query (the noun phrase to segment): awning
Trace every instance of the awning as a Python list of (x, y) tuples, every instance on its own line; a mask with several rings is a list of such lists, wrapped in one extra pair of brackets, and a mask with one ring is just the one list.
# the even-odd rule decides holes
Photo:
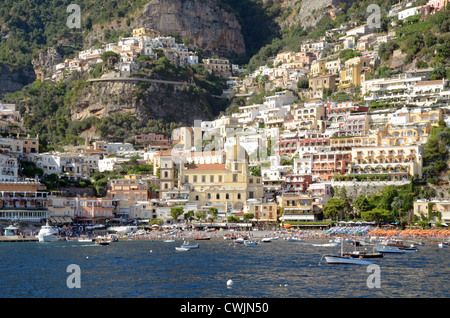
[(69, 217), (55, 217), (57, 216), (49, 218), (49, 221), (54, 224), (55, 224), (72, 223), (72, 219)]

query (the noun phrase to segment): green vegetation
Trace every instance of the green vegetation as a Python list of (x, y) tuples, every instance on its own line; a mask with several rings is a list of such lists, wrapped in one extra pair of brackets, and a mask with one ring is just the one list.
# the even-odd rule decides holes
[[(24, 68), (32, 70), (31, 60), (38, 50), (45, 49), (49, 46), (55, 46), (61, 49), (65, 57), (71, 57), (75, 50), (80, 49), (85, 35), (92, 30), (94, 24), (103, 24), (112, 20), (124, 18), (143, 6), (148, 0), (125, 1), (109, 0), (98, 1), (82, 0), (49, 0), (45, 1), (11, 0), (3, 0), (0, 7), (0, 57), (0, 64), (7, 64), (11, 72)], [(67, 7), (71, 4), (79, 4), (82, 14), (81, 29), (69, 29), (66, 24), (71, 12), (67, 13)], [(107, 37), (113, 37), (112, 33)]]

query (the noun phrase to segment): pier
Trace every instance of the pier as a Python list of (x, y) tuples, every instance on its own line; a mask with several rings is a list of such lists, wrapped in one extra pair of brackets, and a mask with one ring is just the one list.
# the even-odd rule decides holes
[(31, 236), (15, 235), (9, 235), (7, 236), (0, 236), (0, 242), (37, 242), (38, 240), (39, 239), (35, 236)]

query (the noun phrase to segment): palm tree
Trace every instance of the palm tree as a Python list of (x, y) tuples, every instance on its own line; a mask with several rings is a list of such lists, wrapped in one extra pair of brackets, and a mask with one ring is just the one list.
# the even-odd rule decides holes
[(394, 215), (397, 215), (400, 221), (400, 225), (402, 226), (402, 219), (401, 210), (404, 204), (404, 201), (398, 197), (395, 197), (392, 202), (391, 205), (392, 210), (393, 208)]

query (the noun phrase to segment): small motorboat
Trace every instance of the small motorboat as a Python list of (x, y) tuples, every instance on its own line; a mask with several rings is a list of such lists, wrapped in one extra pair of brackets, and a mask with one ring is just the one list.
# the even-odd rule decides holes
[(85, 242), (83, 243), (89, 242), (91, 243), (95, 241), (95, 239), (93, 238), (89, 238), (86, 236), (82, 236), (80, 237), (79, 237), (77, 241), (80, 242)]
[(296, 236), (292, 236), (294, 237), (287, 237), (286, 240), (290, 242), (302, 242), (305, 240), (301, 238)]
[(96, 243), (94, 244), (105, 246), (110, 244), (110, 242), (105, 240), (98, 240), (94, 242)]
[(439, 243), (438, 246), (440, 248), (445, 248), (449, 247), (449, 243), (443, 242), (441, 243)]
[(182, 247), (190, 249), (197, 248), (199, 248), (199, 244), (190, 244), (189, 241), (184, 241), (182, 245), (180, 246)]
[(372, 262), (364, 259), (362, 258), (355, 258), (350, 256), (342, 255), (326, 255), (322, 256), (324, 257), (328, 264), (351, 264), (368, 265), (372, 264)]
[(418, 251), (419, 250), (415, 247), (408, 247), (402, 243), (401, 242), (393, 241), (386, 241), (379, 244), (376, 244), (376, 248), (377, 252), (386, 253), (414, 253)]
[(175, 247), (175, 250), (178, 251), (189, 251), (190, 249), (186, 247)]
[(268, 237), (264, 237), (266, 238), (262, 238), (261, 241), (262, 242), (267, 242), (265, 243), (270, 242), (272, 241), (272, 238)]
[(376, 252), (370, 253), (363, 251), (352, 251), (354, 252), (344, 253), (343, 256), (349, 256), (355, 258), (359, 258), (361, 257), (365, 259), (368, 258), (383, 258), (383, 253)]
[(253, 247), (262, 245), (261, 244), (261, 243), (256, 241), (252, 241), (246, 240), (248, 241), (244, 241), (244, 245), (248, 247)]
[(212, 238), (210, 237), (197, 237), (196, 235), (195, 240), (209, 240)]
[(246, 241), (243, 237), (240, 237), (234, 240), (235, 245), (236, 244), (244, 244), (245, 240)]

